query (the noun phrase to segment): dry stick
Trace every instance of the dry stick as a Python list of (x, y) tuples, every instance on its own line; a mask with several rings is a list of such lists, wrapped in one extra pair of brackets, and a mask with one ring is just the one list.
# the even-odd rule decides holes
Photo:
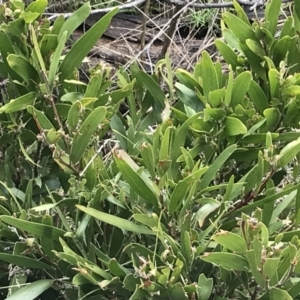
[(160, 59), (164, 58), (167, 51), (171, 43), (173, 37), (176, 30), (177, 24), (177, 22), (181, 15), (180, 10), (181, 10), (181, 6), (177, 5), (175, 6), (174, 15), (176, 15), (172, 18), (169, 29), (168, 29), (164, 38), (164, 40), (163, 47), (159, 56)]
[[(142, 29), (141, 38), (141, 50), (144, 50), (145, 46), (146, 29), (146, 25), (149, 14), (150, 0), (147, 0), (145, 4), (144, 12), (143, 17)], [(143, 51), (140, 56), (140, 57), (142, 64), (145, 60), (145, 55)]]
[[(182, 7), (192, 5), (194, 9), (206, 9), (219, 8), (234, 7), (233, 2), (229, 2), (209, 3), (205, 4), (201, 3), (195, 3), (195, 0), (188, 3), (184, 1), (176, 0), (164, 0), (165, 3)], [(90, 14), (105, 13), (109, 12), (117, 8), (120, 10), (131, 8), (143, 4), (147, 0), (136, 0), (131, 2), (124, 4), (112, 7), (105, 8), (92, 10)], [(237, 0), (238, 3), (246, 6), (250, 6), (253, 11), (257, 6), (261, 6), (265, 4), (265, 0)], [(44, 13), (45, 16), (51, 16), (47, 19), (51, 20), (56, 18), (62, 15), (65, 19), (69, 17), (74, 13), (66, 13), (62, 14), (54, 13)], [(292, 2), (295, 0), (282, 0), (282, 3), (287, 3)]]
[[(193, 6), (194, 9), (206, 9), (221, 8), (232, 7), (234, 6), (233, 2), (220, 2), (218, 3), (194, 3)], [(257, 7), (262, 6), (266, 4), (266, 0), (237, 0), (238, 3), (245, 6), (250, 6), (250, 9), (253, 10)], [(185, 1), (177, 0), (164, 0), (164, 2), (173, 5), (185, 6), (187, 4)], [(295, 0), (282, 0), (282, 3), (287, 3), (292, 2)]]

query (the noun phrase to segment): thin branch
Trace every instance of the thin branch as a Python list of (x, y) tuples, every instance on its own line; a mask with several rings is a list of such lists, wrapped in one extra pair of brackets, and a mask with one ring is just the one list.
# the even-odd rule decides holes
[[(206, 9), (221, 8), (234, 7), (234, 6), (233, 2), (219, 2), (217, 3), (195, 3), (191, 6), (195, 9)], [(245, 6), (250, 6), (251, 11), (252, 10), (256, 8), (262, 6), (266, 4), (266, 0), (237, 0), (238, 3)], [(186, 6), (188, 4), (184, 1), (178, 0), (164, 0), (165, 3), (169, 4), (182, 6)], [(282, 3), (287, 3), (292, 2), (295, 0), (282, 0)]]
[(170, 26), (166, 33), (164, 40), (163, 47), (160, 54), (160, 59), (164, 58), (171, 43), (173, 36), (175, 33), (177, 25), (177, 23), (181, 15), (181, 13), (179, 13), (181, 9), (181, 6), (176, 4), (174, 12), (174, 17), (171, 19)]
[[(195, 1), (188, 3), (184, 1), (178, 0), (163, 0), (167, 4), (174, 5), (182, 7), (187, 7), (191, 6), (195, 9), (208, 9), (219, 8), (234, 7), (233, 2), (206, 3), (194, 3)], [(109, 12), (117, 8), (121, 11), (122, 10), (138, 6), (147, 1), (145, 0), (137, 0), (124, 4), (112, 7), (105, 8), (92, 10), (90, 14), (105, 13)], [(258, 7), (265, 5), (266, 1), (264, 0), (237, 0), (238, 3), (245, 6), (250, 6), (250, 11)], [(65, 13), (61, 14), (55, 13), (44, 13), (45, 16), (49, 16), (48, 20), (52, 20), (57, 18), (62, 15), (64, 18), (68, 18), (74, 13)], [(282, 0), (282, 3), (290, 3), (295, 0)]]
[[(122, 10), (130, 8), (143, 4), (146, 0), (137, 0), (124, 4), (112, 7), (105, 8), (92, 10), (90, 14), (105, 13), (109, 12), (117, 8), (120, 10)], [(70, 17), (73, 13), (56, 14), (46, 13), (43, 15), (49, 15), (51, 16), (47, 19), (51, 20), (56, 18), (60, 16), (62, 16), (65, 18), (66, 18)]]

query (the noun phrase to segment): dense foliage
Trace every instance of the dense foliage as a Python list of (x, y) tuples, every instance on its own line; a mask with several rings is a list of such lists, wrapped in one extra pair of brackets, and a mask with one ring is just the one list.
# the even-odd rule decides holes
[(300, 299), (300, 184), (299, 180), (300, 140), (300, 36), (300, 4), (295, 1), (293, 11), (278, 32), (278, 22), (281, 0), (273, 0), (268, 3), (264, 22), (250, 23), (241, 7), (235, 2), (236, 14), (224, 13), (222, 17), (222, 38), (215, 42), (222, 59), (214, 62), (205, 51), (191, 73), (181, 69), (173, 70), (168, 55), (156, 65), (154, 75), (141, 71), (136, 63), (128, 69), (121, 68), (114, 73), (103, 61), (90, 71), (88, 83), (80, 81), (80, 67), (92, 47), (101, 36), (117, 11), (113, 10), (100, 20), (66, 51), (66, 45), (73, 32), (88, 16), (91, 8), (88, 3), (83, 5), (69, 18), (59, 17), (52, 23), (42, 15), (47, 6), (47, 0), (38, 0), (26, 6), (19, 0), (12, 0), (0, 7), (0, 74), (5, 82), (1, 85), (0, 130), (0, 298), (13, 300), (22, 298), (29, 299), (196, 299)]

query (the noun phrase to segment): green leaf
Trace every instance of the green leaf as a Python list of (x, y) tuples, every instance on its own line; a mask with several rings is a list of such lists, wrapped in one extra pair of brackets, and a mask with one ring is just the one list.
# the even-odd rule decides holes
[(259, 111), (261, 114), (268, 106), (268, 100), (266, 95), (256, 81), (252, 80), (251, 81), (248, 91), (248, 95), (250, 96), (251, 101), (254, 105)]
[(62, 53), (65, 48), (65, 44), (67, 39), (67, 31), (64, 31), (59, 40), (59, 42), (52, 56), (50, 67), (48, 75), (48, 82), (51, 93), (54, 85), (54, 83), (57, 72), (58, 67)]
[(202, 205), (202, 206), (197, 212), (195, 216), (195, 219), (198, 223), (200, 228), (202, 227), (207, 217), (218, 208), (220, 207), (220, 203), (217, 200), (213, 199), (205, 199), (204, 197), (204, 199), (206, 203)]
[(36, 236), (41, 237), (46, 236), (55, 240), (57, 240), (66, 233), (66, 232), (58, 228), (38, 223), (34, 222), (31, 222), (23, 220), (8, 216), (0, 216), (0, 220), (7, 224), (15, 227), (21, 230), (27, 231), (29, 233)]
[(267, 80), (266, 75), (266, 71), (264, 67), (262, 65), (263, 59), (255, 53), (248, 47), (246, 43), (241, 42), (240, 45), (240, 47), (247, 58), (247, 60), (251, 67), (252, 71), (258, 75), (261, 79), (266, 80)]
[(229, 106), (231, 101), (232, 96), (233, 84), (234, 84), (233, 77), (233, 71), (230, 65), (229, 68), (229, 73), (228, 78), (227, 87), (225, 91), (225, 95), (224, 104), (227, 106)]
[[(154, 179), (156, 175), (155, 170), (155, 166), (153, 149), (152, 145), (148, 143), (143, 143), (141, 146), (141, 154), (143, 161), (143, 162), (146, 167), (146, 168), (150, 174), (152, 179)], [(127, 142), (126, 145), (127, 147)]]
[(0, 260), (4, 261), (8, 263), (22, 267), (32, 268), (39, 269), (51, 269), (52, 267), (45, 263), (36, 259), (25, 257), (26, 256), (15, 255), (4, 253), (0, 253)]
[(99, 107), (95, 109), (94, 109), (82, 124), (73, 140), (72, 146), (70, 152), (70, 158), (73, 164), (75, 164), (80, 160), (87, 148), (87, 147), (91, 140), (92, 135), (93, 135), (97, 128), (103, 120), (105, 117), (107, 112), (105, 107)]
[(26, 286), (21, 288), (5, 299), (8, 300), (25, 300), (23, 299), (29, 300), (33, 300), (35, 299), (54, 284), (54, 280), (47, 279), (43, 279), (33, 282)]
[(280, 81), (280, 73), (275, 69), (270, 69), (268, 73), (270, 89), (271, 97), (278, 97), (278, 93), (280, 84), (279, 79)]
[(230, 136), (234, 136), (247, 133), (247, 128), (243, 123), (243, 122), (236, 118), (232, 117), (226, 117), (225, 122), (225, 128), (224, 130), (226, 135)]
[(247, 24), (237, 17), (230, 13), (227, 12), (223, 14), (223, 19), (226, 24), (231, 31), (238, 37), (240, 41), (244, 42), (248, 39), (251, 39), (255, 41), (259, 41), (258, 40), (253, 29)]
[[(263, 250), (259, 247), (261, 245), (259, 244), (255, 244), (253, 245), (254, 249), (246, 251), (246, 257), (248, 261), (249, 265), (249, 267), (255, 280), (260, 286), (264, 288), (265, 286), (265, 280), (262, 274), (259, 270), (261, 269), (261, 251), (259, 250)], [(256, 257), (256, 252), (259, 253), (259, 257)]]
[[(277, 300), (293, 300), (293, 299), (289, 294), (288, 292), (282, 289), (277, 288), (273, 287), (272, 287), (270, 291), (264, 294), (260, 297), (260, 300), (270, 300), (268, 299)], [(297, 2), (296, 0), (295, 2)]]
[(232, 97), (230, 105), (234, 108), (237, 105), (242, 103), (247, 92), (249, 88), (251, 81), (252, 76), (250, 72), (246, 71), (238, 75), (233, 84)]
[(219, 266), (230, 270), (241, 271), (246, 271), (249, 267), (247, 262), (243, 257), (236, 254), (230, 253), (218, 253), (215, 252), (211, 253), (206, 253), (199, 257), (203, 260)]
[(80, 101), (76, 101), (71, 107), (68, 113), (67, 122), (70, 127), (71, 130), (73, 131), (77, 127), (79, 120), (80, 115), (82, 108), (81, 102)]
[(1, 107), (0, 108), (0, 114), (5, 113), (12, 113), (20, 111), (26, 109), (28, 106), (33, 105), (37, 97), (37, 93), (33, 92), (29, 93), (19, 97), (20, 98), (9, 100), (11, 101)]
[(176, 132), (172, 148), (171, 157), (174, 164), (178, 158), (181, 154), (181, 152), (180, 147), (184, 146), (184, 145), (189, 127), (193, 122), (197, 122), (197, 120), (201, 115), (201, 113), (200, 112), (187, 119), (176, 131)]
[(272, 279), (272, 278), (275, 274), (277, 271), (278, 266), (280, 262), (280, 258), (266, 258), (263, 265), (263, 272), (267, 277), (268, 279)]
[(195, 182), (198, 181), (201, 176), (207, 171), (208, 167), (206, 167), (200, 169), (183, 179), (183, 180), (179, 181), (171, 195), (169, 205), (169, 213), (173, 213), (177, 210), (179, 205), (182, 204), (183, 201), (186, 194), (189, 190), (190, 186)]
[(183, 69), (179, 68), (177, 70), (176, 68), (175, 75), (177, 79), (178, 79), (181, 84), (185, 86), (191, 90), (196, 91), (194, 90), (202, 91), (202, 88), (198, 80), (196, 80), (195, 76), (192, 74)]
[(277, 30), (278, 24), (278, 18), (280, 14), (280, 10), (282, 2), (282, 0), (273, 0), (269, 2), (267, 2), (267, 3), (265, 11), (265, 23), (266, 27), (270, 33), (271, 33), (274, 37)]
[(237, 55), (228, 45), (221, 40), (216, 39), (215, 44), (218, 50), (221, 54), (224, 59), (228, 65), (231, 65), (233, 70), (236, 70), (237, 67), (240, 66)]
[(204, 274), (201, 274), (198, 279), (198, 284), (196, 290), (196, 291), (198, 298), (196, 299), (201, 300), (207, 300), (210, 298), (213, 288), (213, 279), (211, 278), (206, 278)]
[(221, 168), (222, 166), (236, 149), (237, 149), (237, 145), (232, 145), (228, 147), (215, 159), (215, 160), (213, 163), (206, 172), (203, 178), (200, 183), (199, 190), (202, 190), (208, 186), (209, 184), (214, 178), (216, 174)]
[(27, 84), (38, 83), (39, 81), (39, 75), (37, 71), (29, 62), (29, 61), (22, 56), (13, 54), (9, 54), (7, 58), (7, 61), (10, 67), (17, 73), (25, 80)]
[(115, 260), (114, 258), (109, 261), (108, 266), (110, 270), (111, 273), (115, 276), (121, 277), (125, 277), (126, 275), (131, 274), (127, 269), (118, 263), (116, 259)]
[(188, 295), (186, 294), (184, 289), (182, 283), (178, 282), (174, 284), (170, 287), (169, 293), (172, 300), (188, 300)]
[(138, 225), (132, 222), (122, 218), (109, 214), (102, 212), (92, 208), (86, 207), (80, 205), (76, 205), (76, 207), (87, 214), (92, 216), (97, 219), (103, 222), (127, 231), (134, 232), (139, 234), (154, 235), (153, 231), (144, 226)]
[(29, 24), (36, 20), (40, 15), (39, 13), (25, 12), (23, 13), (21, 14), (23, 15), (21, 15), (24, 20), (26, 24)]
[(299, 192), (299, 189), (298, 191), (294, 191), (290, 193), (287, 197), (284, 198), (284, 201), (280, 202), (272, 212), (272, 216), (271, 223), (276, 222), (277, 219), (280, 215), (291, 203)]
[(276, 45), (273, 52), (273, 61), (275, 66), (279, 66), (280, 62), (284, 60), (286, 57), (288, 53), (290, 44), (291, 44), (292, 38), (289, 36), (285, 36), (279, 40)]
[[(113, 16), (117, 13), (118, 9), (114, 9), (102, 18), (95, 24), (75, 43), (65, 57), (60, 67), (60, 80), (62, 81), (70, 76), (75, 68), (76, 68), (81, 64), (83, 60), (105, 31), (109, 24)], [(62, 35), (66, 29), (68, 32), (67, 37), (69, 37), (70, 31), (65, 28), (71, 26), (74, 31), (83, 21), (89, 14), (90, 10), (90, 4), (86, 3), (65, 22), (61, 29), (60, 35)], [(80, 9), (84, 9), (84, 11), (79, 14)], [(70, 19), (74, 16), (75, 21)], [(83, 14), (83, 16), (80, 15)]]
[(160, 108), (163, 109), (165, 105), (165, 96), (160, 86), (151, 76), (144, 72), (140, 72), (138, 75), (140, 80), (142, 80), (143, 83), (154, 99)]
[[(278, 199), (284, 196), (288, 195), (295, 190), (296, 190), (300, 187), (300, 183), (297, 184), (286, 189), (280, 192), (262, 199), (260, 200), (255, 201), (255, 202), (236, 210), (236, 213), (240, 214), (240, 212), (246, 212), (244, 213), (251, 211), (256, 208), (258, 207), (262, 207), (267, 203), (273, 202)], [(287, 232), (288, 235), (291, 232)]]
[(239, 253), (245, 253), (247, 250), (247, 244), (245, 240), (240, 236), (234, 233), (226, 231), (220, 231), (222, 232), (216, 234), (211, 238), (221, 245), (226, 248), (234, 252)]
[(45, 10), (48, 4), (48, 1), (46, 0), (37, 0), (30, 3), (25, 10), (27, 12), (35, 12), (39, 14), (42, 14)]
[(284, 147), (280, 152), (276, 160), (276, 166), (279, 168), (287, 166), (296, 156), (300, 151), (300, 138), (299, 138), (296, 140), (291, 142)]
[(299, 95), (300, 93), (300, 86), (298, 85), (292, 85), (294, 86), (290, 86), (286, 88), (284, 88), (283, 93), (283, 95), (290, 97), (295, 97)]
[(186, 105), (191, 108), (196, 112), (202, 111), (204, 107), (204, 105), (197, 95), (196, 92), (190, 89), (184, 85), (180, 83), (177, 82), (175, 85), (179, 99)]
[(148, 202), (154, 205), (158, 205), (158, 194), (155, 190), (157, 189), (154, 184), (147, 176), (144, 172), (139, 172), (139, 168), (136, 164), (126, 152), (122, 150), (118, 150), (120, 151), (114, 153), (114, 157), (118, 167), (126, 180), (129, 184), (132, 189), (140, 196)]
[(247, 39), (246, 42), (246, 44), (251, 51), (257, 55), (262, 58), (266, 56), (266, 54), (265, 50), (262, 46), (261, 43), (250, 39)]
[(205, 74), (202, 79), (203, 81), (203, 93), (207, 100), (208, 98), (209, 92), (219, 89), (219, 85), (217, 73), (214, 65), (209, 54), (205, 51), (202, 53), (202, 57), (201, 62), (203, 70), (205, 70)]
[(58, 39), (59, 41), (66, 30), (67, 34), (66, 38), (68, 39), (73, 32), (84, 22), (89, 15), (90, 13), (91, 7), (89, 2), (88, 2), (84, 4), (64, 22), (60, 28), (59, 35), (58, 34)]

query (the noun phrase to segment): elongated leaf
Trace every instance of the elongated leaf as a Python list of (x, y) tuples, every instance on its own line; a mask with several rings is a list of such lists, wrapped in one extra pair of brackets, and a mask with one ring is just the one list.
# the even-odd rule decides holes
[(138, 172), (139, 168), (126, 152), (120, 149), (117, 153), (114, 153), (115, 160), (119, 169), (126, 180), (134, 191), (148, 202), (154, 205), (158, 205), (158, 195), (155, 189), (154, 183), (148, 178), (146, 174)]
[(89, 15), (90, 13), (91, 7), (89, 2), (88, 2), (83, 5), (66, 20), (61, 27), (59, 33), (58, 40), (60, 40), (64, 32), (67, 31), (67, 35), (66, 38), (68, 39), (70, 36), (74, 31), (76, 29), (84, 22)]
[(52, 267), (41, 261), (39, 261), (36, 259), (25, 257), (26, 256), (15, 255), (4, 253), (0, 253), (0, 260), (22, 267), (32, 268), (41, 269), (51, 269)]
[(204, 105), (201, 101), (197, 95), (195, 91), (190, 89), (184, 85), (180, 83), (176, 83), (175, 86), (179, 99), (186, 105), (191, 108), (196, 112), (202, 111), (204, 107)]
[(247, 39), (246, 42), (246, 44), (251, 51), (262, 58), (264, 58), (266, 55), (265, 49), (262, 47), (261, 43), (255, 41), (250, 39)]
[(160, 108), (164, 108), (164, 104), (165, 96), (159, 84), (149, 75), (144, 72), (140, 72), (138, 76), (149, 91), (152, 96), (159, 106)]
[(295, 190), (297, 190), (299, 187), (300, 189), (300, 183), (297, 184), (280, 192), (273, 195), (269, 196), (265, 198), (254, 202), (237, 210), (236, 209), (236, 213), (244, 212), (246, 213), (258, 207), (262, 207), (267, 203), (268, 203), (272, 202), (286, 195), (288, 195)]
[(58, 228), (34, 222), (31, 222), (23, 220), (8, 216), (0, 216), (0, 220), (7, 224), (8, 224), (22, 230), (26, 231), (31, 234), (39, 237), (46, 236), (55, 240), (57, 240), (66, 233), (66, 232)]
[(278, 18), (280, 14), (280, 9), (282, 2), (282, 0), (273, 0), (269, 2), (268, 1), (265, 11), (265, 18), (267, 26), (267, 28), (272, 35), (275, 36), (278, 24)]
[(20, 111), (26, 109), (29, 105), (33, 105), (37, 97), (37, 93), (33, 92), (26, 94), (16, 99), (13, 99), (9, 102), (0, 108), (0, 114), (5, 113), (12, 113)]
[(203, 81), (203, 90), (204, 96), (208, 99), (209, 92), (219, 89), (219, 85), (217, 73), (214, 65), (211, 59), (209, 54), (205, 51), (202, 54), (202, 59), (201, 61), (203, 70), (205, 70), (205, 74), (202, 79)]
[(67, 122), (71, 129), (72, 130), (74, 130), (78, 124), (79, 119), (80, 115), (80, 112), (82, 108), (80, 101), (76, 101), (71, 107), (68, 114)]
[(252, 77), (250, 72), (246, 71), (247, 72), (244, 72), (239, 75), (238, 76), (234, 82), (233, 86), (232, 95), (232, 99), (230, 104), (231, 104), (233, 108), (237, 105), (242, 103), (243, 99), (244, 99), (245, 95), (249, 88), (251, 80), (251, 76)]
[(221, 54), (224, 59), (228, 65), (231, 65), (233, 70), (237, 70), (236, 69), (240, 64), (238, 60), (237, 54), (225, 43), (221, 40), (217, 40), (216, 39), (215, 44), (218, 50)]
[[(66, 56), (63, 61), (60, 67), (60, 73), (61, 71), (60, 79), (61, 81), (68, 78), (72, 74), (73, 70), (79, 66), (92, 48), (96, 43), (105, 31), (109, 24), (113, 16), (117, 13), (118, 9), (114, 9), (103, 17), (76, 42)], [(62, 34), (66, 30), (65, 28), (67, 23), (72, 18), (69, 18), (62, 27), (61, 30)], [(87, 13), (89, 14), (90, 7), (89, 4), (84, 4), (83, 7), (86, 5), (88, 6)], [(83, 21), (80, 17), (80, 23), (74, 29), (78, 27)], [(78, 12), (77, 11), (73, 16)]]
[(170, 213), (174, 213), (177, 209), (180, 204), (184, 199), (184, 197), (189, 190), (189, 188), (194, 182), (198, 181), (201, 176), (207, 171), (208, 167), (204, 168), (202, 168), (183, 179), (184, 180), (179, 181), (171, 195), (169, 205), (169, 211)]
[[(261, 267), (261, 251), (258, 251), (262, 249), (261, 248), (259, 244), (255, 244), (256, 248), (247, 251), (246, 253), (246, 257), (249, 264), (249, 267), (255, 280), (261, 287), (265, 287), (265, 279), (264, 279), (262, 274), (259, 270)], [(255, 254), (257, 253), (255, 251), (259, 252), (259, 257), (257, 258)]]
[(67, 31), (64, 31), (59, 40), (58, 46), (56, 48), (51, 60), (51, 63), (49, 71), (48, 78), (49, 87), (50, 91), (52, 91), (54, 83), (55, 78), (60, 60), (61, 55), (63, 50), (64, 50), (66, 41), (67, 39)]
[(253, 80), (251, 80), (250, 86), (248, 90), (248, 94), (249, 94), (251, 100), (255, 106), (259, 111), (261, 114), (268, 106), (268, 101), (267, 97), (259, 85)]
[(285, 166), (293, 160), (296, 155), (300, 152), (300, 138), (296, 139), (298, 140), (293, 141), (288, 144), (281, 150), (278, 158), (276, 164), (278, 168), (284, 167)]
[(207, 187), (209, 184), (214, 178), (216, 174), (220, 169), (221, 167), (227, 160), (231, 155), (237, 148), (237, 145), (231, 145), (222, 152), (216, 159), (206, 172), (202, 179), (200, 183), (199, 190), (201, 190)]
[(205, 261), (222, 267), (231, 270), (241, 271), (245, 271), (248, 267), (248, 262), (241, 256), (231, 253), (205, 253), (204, 255), (200, 256), (201, 259)]
[(290, 193), (287, 197), (284, 198), (284, 201), (283, 201), (277, 205), (275, 209), (273, 209), (272, 219), (271, 223), (276, 222), (276, 220), (279, 216), (290, 204), (294, 199), (299, 191), (298, 189), (298, 191), (294, 191)]
[(244, 42), (248, 39), (253, 39), (254, 41), (258, 41), (258, 40), (253, 29), (247, 24), (237, 17), (230, 13), (227, 12), (223, 14), (223, 19), (226, 24), (231, 31), (240, 39), (240, 41)]
[(138, 225), (130, 221), (102, 212), (92, 208), (85, 207), (80, 205), (76, 205), (77, 208), (86, 213), (101, 221), (124, 230), (141, 234), (151, 235), (155, 235), (154, 234), (151, 230), (144, 226)]
[(181, 154), (181, 152), (180, 147), (184, 146), (184, 145), (186, 138), (187, 132), (189, 128), (190, 125), (198, 119), (201, 114), (200, 112), (189, 118), (182, 124), (180, 128), (176, 130), (176, 132), (173, 144), (174, 145), (172, 148), (171, 153), (172, 163), (174, 164), (173, 167), (175, 167), (175, 163), (178, 158)]
[(8, 300), (25, 300), (23, 299), (29, 300), (33, 300), (35, 299), (45, 291), (49, 288), (51, 287), (54, 282), (54, 280), (47, 279), (44, 279), (33, 282), (26, 286), (21, 288), (5, 299)]
[(247, 244), (245, 240), (240, 236), (234, 233), (225, 231), (221, 231), (221, 232), (216, 234), (211, 238), (214, 240), (218, 243), (222, 245), (224, 247), (234, 252), (239, 253), (245, 253), (247, 250)]
[(32, 81), (37, 83), (39, 79), (39, 77), (38, 73), (34, 67), (22, 56), (17, 55), (13, 54), (9, 54), (7, 58), (7, 61), (10, 67), (17, 73), (25, 80), (27, 84), (32, 83)]
[(70, 153), (70, 158), (73, 164), (75, 164), (80, 160), (84, 153), (87, 148), (87, 147), (90, 142), (92, 136), (98, 127), (105, 117), (107, 112), (105, 107), (99, 107), (92, 111), (92, 112), (83, 123), (77, 133), (73, 141)]

